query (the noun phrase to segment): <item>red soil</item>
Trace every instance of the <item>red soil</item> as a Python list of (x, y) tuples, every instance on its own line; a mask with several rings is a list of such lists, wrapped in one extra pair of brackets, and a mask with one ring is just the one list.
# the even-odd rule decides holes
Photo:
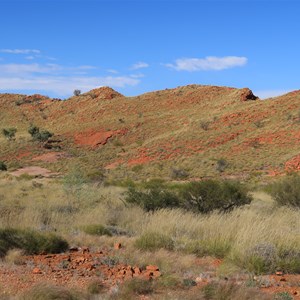
[(285, 166), (285, 170), (288, 171), (300, 171), (300, 154), (294, 157), (290, 160), (286, 162)]
[(107, 143), (110, 138), (120, 135), (122, 135), (126, 134), (127, 130), (128, 129), (120, 129), (122, 130), (108, 131), (98, 131), (90, 130), (76, 134), (75, 133), (74, 139), (76, 144), (84, 146), (90, 146), (94, 148), (101, 145), (105, 145)]

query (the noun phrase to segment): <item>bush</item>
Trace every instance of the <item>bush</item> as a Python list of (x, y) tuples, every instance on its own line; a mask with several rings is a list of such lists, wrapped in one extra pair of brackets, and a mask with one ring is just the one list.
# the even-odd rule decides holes
[(2, 161), (0, 161), (0, 171), (7, 171), (7, 167), (6, 164)]
[(226, 212), (231, 210), (237, 207), (242, 205), (249, 204), (252, 200), (244, 186), (237, 182), (227, 181), (220, 182), (215, 180), (206, 180), (208, 181), (194, 182), (190, 183), (184, 186), (181, 191), (181, 197), (183, 201), (183, 204), (187, 209), (203, 213), (208, 213), (212, 211), (217, 210), (221, 212)]
[(138, 190), (134, 187), (129, 187), (128, 191), (126, 194), (125, 201), (128, 203), (136, 204), (143, 208), (146, 211), (153, 211), (164, 208), (171, 207), (178, 207), (180, 203), (179, 202), (179, 198), (173, 193), (167, 190), (164, 186), (160, 185), (154, 185), (153, 187), (147, 188), (144, 191)]
[(271, 186), (271, 194), (275, 201), (280, 205), (285, 206), (289, 206), (297, 208), (300, 208), (300, 176), (296, 174), (291, 174), (279, 182), (275, 183)]
[(157, 232), (147, 232), (143, 234), (135, 241), (135, 246), (139, 249), (149, 251), (154, 251), (159, 249), (163, 249), (172, 250), (174, 247), (174, 243), (172, 239), (168, 236)]
[(109, 229), (100, 224), (92, 224), (90, 225), (85, 226), (81, 229), (86, 233), (92, 235), (102, 236), (103, 235), (112, 236), (112, 234)]
[(76, 88), (73, 92), (74, 96), (79, 96), (81, 94), (81, 90), (77, 89)]
[(227, 167), (228, 167), (228, 163), (226, 159), (220, 158), (222, 159), (217, 160), (216, 166), (216, 170), (221, 173), (224, 172)]
[(44, 142), (48, 140), (49, 138), (53, 136), (53, 134), (46, 130), (44, 130), (40, 131), (39, 127), (32, 125), (31, 125), (28, 130), (28, 132), (32, 137), (34, 141)]
[(68, 243), (63, 239), (53, 234), (43, 234), (30, 230), (26, 230), (7, 228), (9, 229), (0, 229), (0, 257), (4, 257), (10, 249), (19, 249), (23, 250), (27, 254), (52, 253), (59, 253), (64, 251), (68, 249)]
[(15, 128), (9, 128), (7, 129), (2, 129), (2, 132), (5, 137), (9, 140), (13, 140), (15, 138), (15, 134), (17, 131), (17, 129)]

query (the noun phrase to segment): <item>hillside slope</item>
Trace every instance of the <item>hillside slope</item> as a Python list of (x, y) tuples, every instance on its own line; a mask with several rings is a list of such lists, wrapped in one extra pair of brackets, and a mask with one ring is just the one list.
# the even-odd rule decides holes
[[(18, 129), (15, 141), (8, 141), (2, 136), (0, 140), (0, 159), (6, 162), (11, 169), (23, 166), (36, 165), (46, 167), (54, 171), (65, 171), (74, 165), (82, 168), (89, 173), (105, 170), (107, 174), (115, 178), (130, 177), (134, 179), (153, 177), (179, 177), (186, 174), (191, 178), (207, 177), (216, 175), (245, 177), (276, 174), (288, 170), (300, 169), (300, 90), (282, 96), (261, 101), (255, 97), (249, 89), (241, 89), (213, 86), (192, 85), (148, 93), (135, 97), (126, 97), (106, 86), (63, 101), (39, 95), (30, 96), (7, 94), (0, 94), (0, 129), (14, 127)], [(33, 142), (27, 130), (31, 123), (54, 133), (54, 137), (45, 145)]]

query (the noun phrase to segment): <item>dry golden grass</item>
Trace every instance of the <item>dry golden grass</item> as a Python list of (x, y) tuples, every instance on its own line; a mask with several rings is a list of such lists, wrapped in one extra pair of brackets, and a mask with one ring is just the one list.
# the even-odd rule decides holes
[[(173, 253), (183, 253), (188, 254), (184, 259), (191, 265), (191, 260), (188, 255), (207, 255), (225, 257), (227, 261), (231, 261), (240, 266), (245, 267), (251, 251), (261, 245), (268, 245), (274, 248), (279, 253), (299, 253), (300, 245), (300, 211), (282, 207), (276, 207), (268, 195), (261, 192), (254, 193), (255, 200), (252, 204), (225, 214), (214, 213), (209, 215), (196, 214), (178, 209), (166, 209), (157, 211), (153, 213), (146, 213), (141, 208), (128, 206), (122, 200), (123, 188), (83, 185), (78, 193), (70, 201), (70, 194), (66, 193), (61, 183), (48, 181), (44, 182), (42, 187), (34, 187), (31, 180), (19, 180), (3, 178), (0, 181), (1, 198), (0, 217), (0, 227), (30, 228), (51, 231), (55, 230), (66, 237), (73, 243), (92, 245), (96, 242), (102, 245), (112, 246), (117, 239), (127, 246), (129, 256), (123, 258), (130, 259), (138, 264), (155, 256), (139, 251), (135, 247), (135, 242), (149, 232), (167, 236), (172, 242)], [(96, 237), (85, 234), (82, 230), (84, 225), (99, 224), (126, 235), (109, 237)], [(164, 265), (168, 270), (173, 268), (167, 266), (170, 260), (165, 258), (171, 254), (158, 248), (154, 261)], [(136, 256), (142, 258), (136, 260)]]

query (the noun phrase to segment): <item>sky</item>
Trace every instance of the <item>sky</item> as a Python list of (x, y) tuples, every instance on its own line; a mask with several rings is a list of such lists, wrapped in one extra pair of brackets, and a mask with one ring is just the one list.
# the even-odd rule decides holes
[(84, 92), (103, 86), (109, 86), (127, 96), (135, 96), (146, 92), (191, 84), (227, 86), (240, 88), (248, 87), (261, 98), (276, 96), (294, 90), (300, 89), (300, 20), (300, 1), (282, 0), (206, 0), (138, 0), (134, 1), (122, 0), (0, 0), (0, 93), (42, 94), (63, 99), (71, 96), (76, 88)]

